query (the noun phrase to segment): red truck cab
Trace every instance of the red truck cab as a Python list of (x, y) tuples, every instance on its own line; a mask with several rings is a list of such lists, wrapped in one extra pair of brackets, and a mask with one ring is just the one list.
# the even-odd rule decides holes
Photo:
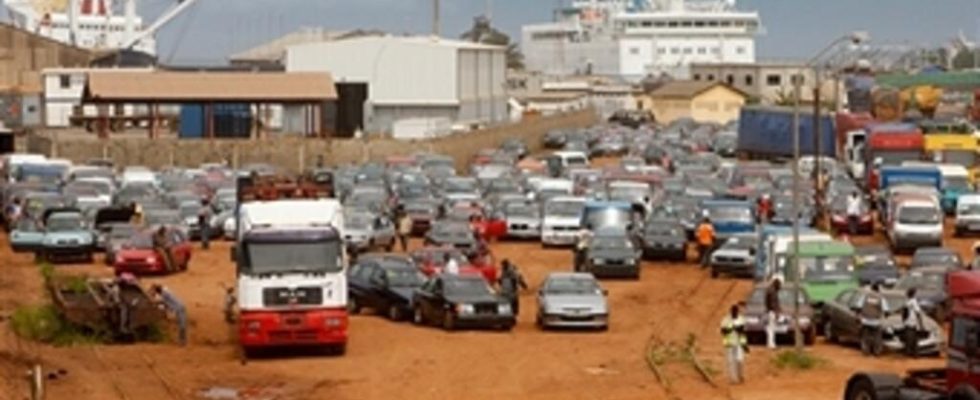
[(947, 274), (947, 291), (952, 302), (950, 325), (948, 337), (947, 363), (946, 368), (917, 370), (909, 371), (904, 378), (894, 374), (858, 372), (848, 380), (844, 395), (845, 400), (879, 399), (902, 400), (929, 399), (980, 399), (980, 334), (980, 271), (957, 271)]
[(920, 160), (923, 154), (925, 138), (920, 129), (911, 125), (899, 124), (881, 124), (868, 127), (869, 132), (866, 149), (865, 163), (866, 183), (868, 190), (874, 192), (879, 188), (879, 174), (878, 167), (886, 165), (899, 165), (905, 161), (915, 161)]

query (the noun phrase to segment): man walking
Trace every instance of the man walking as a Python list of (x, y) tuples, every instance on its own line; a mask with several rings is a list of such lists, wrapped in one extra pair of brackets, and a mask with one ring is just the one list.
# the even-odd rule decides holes
[(878, 283), (874, 283), (871, 287), (871, 291), (865, 298), (860, 310), (861, 328), (861, 348), (863, 353), (876, 356), (880, 354), (882, 350), (882, 322), (885, 312), (885, 298), (880, 292), (880, 287)]
[(847, 199), (846, 209), (848, 222), (849, 235), (853, 236), (857, 234), (857, 229), (862, 209), (861, 199), (855, 190)]
[(202, 250), (209, 250), (211, 210), (210, 203), (206, 199), (202, 201), (202, 206), (198, 214), (198, 224), (200, 235)]
[(732, 305), (730, 309), (730, 314), (723, 319), (721, 323), (721, 333), (723, 337), (723, 343), (725, 350), (727, 366), (731, 383), (736, 384), (744, 383), (744, 373), (743, 369), (745, 354), (748, 353), (747, 339), (745, 335), (745, 322), (740, 313), (738, 305)]
[(151, 289), (152, 292), (162, 305), (164, 310), (172, 314), (178, 325), (178, 341), (181, 346), (186, 346), (187, 340), (187, 320), (186, 309), (183, 303), (169, 290), (158, 284), (154, 284)]
[(782, 313), (779, 298), (779, 293), (781, 289), (781, 280), (778, 278), (774, 278), (766, 290), (765, 298), (766, 316), (767, 320), (766, 327), (767, 348), (774, 349), (777, 347), (776, 340), (776, 331), (778, 320)]
[(581, 272), (584, 267), (587, 250), (593, 236), (589, 227), (583, 227), (578, 233), (578, 238), (575, 249), (574, 261), (574, 270), (577, 272)]
[(710, 258), (710, 254), (714, 247), (715, 237), (716, 236), (714, 228), (709, 217), (705, 217), (696, 229), (696, 236), (698, 247), (701, 266), (706, 268), (709, 264)]
[(906, 294), (907, 300), (905, 305), (903, 322), (904, 328), (902, 336), (905, 347), (905, 354), (909, 357), (916, 357), (918, 354), (918, 332), (923, 329), (922, 310), (920, 305), (916, 297), (917, 293), (916, 288), (909, 288)]
[(400, 209), (398, 215), (397, 228), (398, 226), (398, 238), (403, 252), (407, 252), (408, 248), (408, 239), (412, 233), (413, 227), (413, 223), (412, 219), (404, 209)]
[(170, 242), (167, 230), (164, 226), (160, 226), (154, 233), (152, 237), (152, 244), (157, 254), (161, 257), (164, 264), (165, 271), (169, 273), (175, 271), (175, 267), (170, 249)]
[(515, 316), (519, 315), (519, 290), (527, 290), (528, 287), (524, 278), (519, 271), (516, 266), (511, 263), (509, 259), (502, 260), (502, 269), (501, 274), (498, 280), (498, 284), (501, 294), (510, 301), (512, 311)]

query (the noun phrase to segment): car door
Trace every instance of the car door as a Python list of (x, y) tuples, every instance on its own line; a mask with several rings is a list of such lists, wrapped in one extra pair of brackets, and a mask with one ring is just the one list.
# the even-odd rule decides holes
[(188, 264), (190, 260), (192, 249), (192, 245), (186, 236), (178, 230), (172, 230), (170, 233), (172, 246), (171, 251), (177, 264), (182, 266)]
[(386, 271), (378, 265), (376, 265), (369, 278), (370, 306), (376, 310), (385, 310), (388, 306), (389, 301), (387, 293), (387, 280)]
[(854, 295), (849, 300), (845, 309), (846, 317), (842, 327), (844, 334), (848, 337), (856, 340), (856, 339), (860, 338), (861, 325), (860, 318), (860, 311), (866, 297), (866, 293), (861, 291), (855, 291)]
[(350, 296), (354, 298), (359, 305), (366, 305), (370, 302), (365, 293), (367, 290), (367, 283), (365, 278), (371, 273), (372, 265), (362, 262), (353, 265), (349, 275), (349, 290)]
[(445, 302), (444, 297), (444, 283), (442, 278), (437, 278), (432, 282), (431, 291), (426, 291), (425, 306), (425, 311), (428, 319), (438, 321), (442, 319), (442, 309)]
[(843, 325), (845, 324), (846, 314), (844, 310), (849, 303), (851, 298), (854, 294), (854, 290), (846, 290), (839, 294), (833, 301), (825, 303), (824, 308), (825, 316), (833, 326), (835, 334), (843, 329)]

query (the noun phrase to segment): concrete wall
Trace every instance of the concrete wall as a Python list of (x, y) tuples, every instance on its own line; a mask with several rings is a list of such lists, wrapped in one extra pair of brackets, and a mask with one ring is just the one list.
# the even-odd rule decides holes
[(87, 50), (72, 47), (33, 34), (6, 24), (0, 23), (0, 88), (25, 88), (40, 91), (40, 69), (51, 67), (86, 66), (92, 57)]
[(46, 154), (51, 157), (67, 158), (76, 162), (103, 157), (111, 159), (118, 165), (142, 165), (156, 168), (172, 165), (194, 167), (203, 163), (227, 160), (238, 166), (250, 163), (270, 163), (296, 172), (312, 165), (320, 154), (330, 164), (358, 163), (369, 160), (382, 161), (388, 156), (409, 154), (420, 151), (428, 151), (446, 154), (454, 157), (458, 168), (463, 169), (479, 149), (498, 146), (503, 140), (513, 137), (523, 137), (533, 152), (540, 149), (543, 135), (550, 130), (566, 128), (587, 127), (598, 122), (593, 110), (583, 110), (578, 112), (556, 116), (531, 118), (516, 124), (497, 126), (478, 131), (430, 140), (409, 142), (386, 139), (356, 140), (352, 139), (332, 140), (300, 139), (296, 137), (250, 140), (220, 139), (210, 140), (184, 140), (168, 138), (150, 139), (142, 137), (118, 138), (102, 141), (91, 135), (74, 134), (70, 136), (58, 131), (31, 134), (27, 141), (27, 152)]

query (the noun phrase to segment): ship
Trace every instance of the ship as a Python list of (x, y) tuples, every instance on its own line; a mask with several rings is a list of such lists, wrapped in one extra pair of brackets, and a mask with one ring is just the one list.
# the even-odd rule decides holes
[(522, 26), (522, 48), (527, 68), (550, 76), (591, 75), (613, 77), (629, 82), (636, 82), (648, 77), (668, 76), (677, 79), (689, 78), (689, 65), (696, 63), (755, 63), (755, 38), (764, 32), (758, 11), (739, 11), (734, 0), (573, 0), (570, 5), (556, 10), (553, 22)]
[(3, 5), (7, 14), (7, 20), (18, 28), (70, 45), (95, 51), (108, 53), (123, 51), (133, 51), (153, 56), (157, 55), (155, 32), (193, 4), (197, 0), (173, 0), (171, 7), (149, 26), (145, 25), (142, 17), (137, 14), (136, 0), (3, 0)]

